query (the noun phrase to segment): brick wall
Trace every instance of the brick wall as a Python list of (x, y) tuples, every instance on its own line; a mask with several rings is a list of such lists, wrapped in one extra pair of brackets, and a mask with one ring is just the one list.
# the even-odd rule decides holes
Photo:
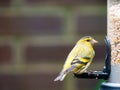
[(64, 62), (68, 54), (73, 47), (77, 40), (81, 37), (86, 35), (90, 35), (96, 38), (101, 43), (95, 46), (96, 54), (95, 58), (93, 63), (89, 69), (97, 70), (102, 68), (104, 62), (105, 54), (105, 47), (103, 39), (106, 33), (106, 1), (104, 0), (50, 0), (52, 1), (46, 0), (0, 0), (0, 90), (37, 90), (35, 89), (42, 90), (49, 90), (47, 89), (56, 90), (80, 90), (78, 89), (87, 90), (94, 90), (97, 85), (98, 80), (86, 80), (82, 79), (82, 80), (75, 79), (72, 75), (68, 75), (67, 79), (63, 82), (53, 82), (54, 79), (58, 74), (61, 69)]

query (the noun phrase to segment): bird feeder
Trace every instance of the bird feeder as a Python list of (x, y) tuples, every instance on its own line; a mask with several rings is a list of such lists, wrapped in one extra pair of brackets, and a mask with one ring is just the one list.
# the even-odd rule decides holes
[(103, 79), (107, 81), (103, 83), (102, 83), (100, 87), (100, 90), (120, 90), (120, 0), (107, 0), (107, 35), (105, 39), (106, 47), (106, 53), (105, 64), (103, 70), (99, 71), (92, 71), (91, 73), (87, 72), (80, 74), (76, 74), (74, 75), (78, 78), (86, 78), (99, 79)]
[(108, 80), (108, 82), (102, 83), (101, 88), (100, 90), (120, 90), (120, 0), (108, 0), (107, 3), (107, 35), (110, 41), (111, 49), (111, 71), (110, 76)]

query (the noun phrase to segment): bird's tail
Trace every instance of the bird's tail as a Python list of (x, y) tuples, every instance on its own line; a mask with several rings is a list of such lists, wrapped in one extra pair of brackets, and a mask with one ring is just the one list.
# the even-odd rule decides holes
[(73, 65), (71, 65), (71, 67), (65, 70), (62, 70), (60, 74), (53, 80), (55, 81), (59, 81), (57, 80), (62, 81), (63, 81), (66, 75), (74, 69), (76, 67)]
[(62, 81), (63, 81), (66, 75), (67, 74), (61, 73), (53, 80), (55, 81), (59, 81), (57, 80)]

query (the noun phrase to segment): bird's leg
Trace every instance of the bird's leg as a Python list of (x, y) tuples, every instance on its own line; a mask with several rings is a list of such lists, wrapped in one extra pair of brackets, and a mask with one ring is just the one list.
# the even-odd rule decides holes
[(86, 69), (84, 72), (88, 72)]
[(88, 74), (94, 73), (92, 72), (94, 71), (90, 70), (86, 72), (88, 72)]

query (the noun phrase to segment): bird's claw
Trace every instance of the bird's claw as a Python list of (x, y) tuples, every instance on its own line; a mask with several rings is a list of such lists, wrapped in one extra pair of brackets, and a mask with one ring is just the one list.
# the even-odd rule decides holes
[(88, 72), (88, 74), (94, 73), (92, 72), (94, 71), (90, 70), (86, 72)]

